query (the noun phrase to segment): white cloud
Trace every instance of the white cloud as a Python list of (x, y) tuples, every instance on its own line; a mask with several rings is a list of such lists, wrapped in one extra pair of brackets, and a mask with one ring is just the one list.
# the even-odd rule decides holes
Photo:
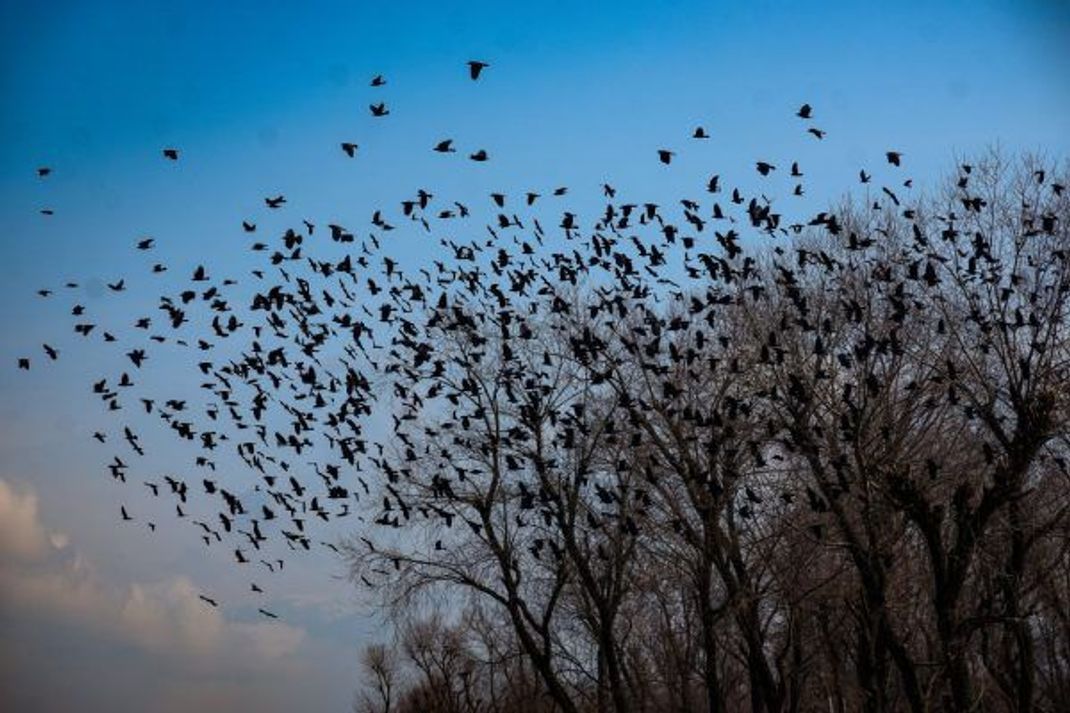
[(4, 480), (0, 478), (0, 559), (32, 560), (42, 555), (45, 550), (48, 540), (45, 532), (38, 522), (38, 502), (35, 494), (28, 491), (20, 492), (10, 485)]
[(227, 619), (222, 609), (209, 606), (198, 597), (202, 591), (188, 577), (176, 576), (153, 582), (114, 583), (100, 576), (91, 562), (79, 554), (65, 534), (46, 530), (39, 518), (37, 495), (27, 490), (19, 490), (0, 478), (0, 601), (6, 610), (45, 621), (59, 619), (155, 655), (181, 658), (195, 668), (208, 670), (221, 665), (249, 670), (295, 653), (306, 638), (305, 630), (280, 621), (250, 622)]

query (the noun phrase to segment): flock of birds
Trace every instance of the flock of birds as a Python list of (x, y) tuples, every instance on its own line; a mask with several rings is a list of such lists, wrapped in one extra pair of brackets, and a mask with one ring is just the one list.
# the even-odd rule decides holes
[[(428, 393), (426, 386), (445, 369), (438, 345), (426, 340), (426, 319), (448, 319), (458, 331), (492, 326), (508, 338), (531, 339), (537, 303), (566, 311), (560, 291), (599, 269), (640, 301), (658, 296), (640, 284), (648, 278), (685, 304), (696, 299), (677, 282), (687, 278), (695, 285), (730, 282), (754, 271), (753, 259), (742, 255), (740, 224), (771, 234), (799, 233), (809, 225), (840, 234), (837, 217), (827, 212), (787, 226), (766, 198), (723, 187), (715, 175), (704, 186), (713, 204), (681, 199), (682, 222), (659, 204), (618, 202), (616, 188), (604, 184), (605, 212), (593, 226), (584, 226), (577, 214), (562, 209), (553, 239), (535, 215), (521, 218), (515, 210), (533, 209), (540, 192), (491, 193), (487, 208), (496, 214), (483, 238), (438, 240), (445, 258), (410, 270), (381, 246), (402, 220), (434, 236), (438, 225), (471, 219), (474, 210), (460, 201), (439, 201), (424, 188), (400, 203), (400, 210), (376, 209), (364, 231), (333, 224), (326, 226), (326, 238), (345, 254), (339, 259), (318, 259), (310, 249), (321, 232), (311, 220), (286, 230), (275, 245), (258, 241), (250, 247), (265, 259), (252, 273), (254, 291), (244, 308), (234, 303), (240, 280), (218, 277), (199, 265), (176, 293), (160, 295), (156, 308), (162, 318), (140, 314), (133, 325), (143, 337), (120, 336), (95, 321), (82, 304), (72, 305), (73, 329), (83, 339), (96, 335), (121, 349), (126, 367), (117, 375), (97, 375), (90, 390), (115, 422), (91, 435), (99, 444), (118, 446), (106, 468), (112, 479), (125, 484), (145, 451), (135, 418), (159, 421), (183, 446), (196, 448), (193, 474), (141, 481), (154, 498), (170, 498), (176, 518), (190, 522), (207, 546), (228, 548), (236, 565), (281, 572), (286, 560), (266, 553), (273, 538), (293, 553), (337, 547), (314, 536), (315, 526), (358, 514), (358, 503), (374, 509), (365, 524), (396, 530), (420, 513), (451, 527), (454, 515), (446, 505), (412, 508), (396, 486), (422, 454), (407, 429), (421, 427), (414, 415), (437, 395), (447, 397), (459, 422), (472, 416), (457, 412), (455, 394)], [(203, 381), (204, 404), (187, 392), (174, 395), (138, 394), (138, 371), (152, 363), (153, 350), (166, 343), (185, 348)], [(216, 474), (216, 450), (227, 444), (255, 476), (255, 481)], [(379, 440), (369, 437), (366, 420), (383, 401), (395, 403), (391, 433)], [(795, 113), (816, 140), (827, 134), (812, 125), (813, 107), (804, 103)], [(120, 520), (155, 530), (156, 524), (119, 505)], [(452, 478), (435, 475), (434, 495), (449, 502)], [(792, 195), (803, 195), (802, 168), (791, 162)], [(211, 517), (193, 518), (190, 503), (195, 497), (212, 509)], [(754, 163), (758, 175), (768, 179), (779, 167), (765, 160)], [(467, 76), (477, 81), (490, 64), (471, 60)], [(620, 300), (606, 300), (602, 314), (619, 319)], [(711, 233), (721, 252), (703, 252), (699, 239)], [(679, 276), (670, 270), (667, 255), (683, 250)], [(267, 210), (286, 207), (285, 195), (264, 197)], [(374, 118), (391, 115), (385, 101), (368, 107)], [(157, 248), (153, 238), (143, 238), (133, 248), (146, 253)], [(128, 290), (126, 276), (106, 284), (109, 292)], [(799, 250), (799, 265), (829, 259)], [(44, 343), (42, 350), (50, 362), (61, 358), (58, 348)], [(456, 152), (451, 138), (434, 145), (436, 153)], [(521, 501), (533, 508), (535, 495), (521, 483)], [(901, 167), (903, 153), (887, 151), (888, 165)], [(669, 165), (677, 152), (661, 148), (657, 160)], [(180, 161), (180, 150), (163, 148), (164, 160)], [(353, 158), (359, 144), (345, 141), (340, 150)], [(882, 193), (898, 208), (901, 199), (886, 185)], [(30, 371), (33, 359), (23, 355), (16, 367)], [(698, 126), (691, 138), (709, 140), (707, 129)], [(470, 153), (472, 161), (488, 161), (485, 149)], [(256, 233), (256, 222), (244, 219), (242, 232)], [(203, 324), (193, 320), (201, 307), (210, 315)], [(203, 593), (205, 605), (219, 606), (218, 598)], [(866, 241), (852, 236), (852, 248), (866, 248)], [(383, 87), (387, 79), (377, 74), (370, 86)], [(634, 231), (652, 231), (657, 238), (644, 240)], [(551, 190), (554, 197), (566, 196), (567, 186)], [(42, 166), (37, 175), (47, 179), (53, 169)], [(275, 619), (278, 614), (259, 606), (261, 615)], [(51, 287), (38, 292), (43, 299), (55, 296)], [(166, 265), (155, 263), (152, 274), (168, 271)], [(403, 473), (391, 464), (398, 451)], [(265, 591), (254, 581), (249, 590), (260, 595)], [(696, 311), (712, 306), (697, 300)], [(576, 344), (579, 353), (592, 345)]]

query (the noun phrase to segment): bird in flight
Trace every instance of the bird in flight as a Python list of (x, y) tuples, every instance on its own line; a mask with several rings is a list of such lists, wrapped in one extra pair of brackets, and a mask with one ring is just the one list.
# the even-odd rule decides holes
[(347, 142), (342, 142), (341, 145), (342, 150), (351, 158), (354, 156), (358, 148), (358, 144)]
[(52, 170), (50, 167), (42, 166), (37, 169), (37, 175), (40, 177), (46, 177), (51, 174)]
[(469, 69), (470, 78), (474, 81), (480, 77), (482, 70), (490, 66), (489, 64), (481, 61), (473, 60), (467, 62)]
[(453, 139), (446, 139), (437, 143), (433, 150), (437, 152), (444, 153), (451, 153), (457, 151), (452, 147)]
[(386, 85), (386, 80), (381, 74), (377, 74), (370, 82), (370, 86), (375, 87), (380, 87)]
[(474, 153), (469, 156), (471, 160), (479, 162), (483, 162), (488, 160), (488, 155), (486, 151), (481, 149)]
[(173, 148), (165, 148), (162, 152), (164, 157), (173, 161), (176, 161), (178, 158), (178, 150)]
[(203, 595), (199, 595), (199, 599), (200, 599), (208, 604), (213, 607), (218, 607), (218, 604), (216, 600), (208, 597), (202, 594)]
[(795, 115), (803, 119), (808, 119), (812, 118), (812, 107), (808, 103), (804, 103), (798, 110)]
[(886, 151), (886, 158), (888, 163), (897, 167), (901, 165), (901, 161), (902, 153), (895, 151)]
[(675, 154), (675, 152), (669, 150), (663, 149), (659, 149), (658, 152), (659, 159), (662, 163), (667, 165), (671, 163), (672, 158)]
[(371, 113), (374, 117), (384, 117), (390, 113), (384, 102), (379, 102), (381, 103), (369, 105), (369, 109)]

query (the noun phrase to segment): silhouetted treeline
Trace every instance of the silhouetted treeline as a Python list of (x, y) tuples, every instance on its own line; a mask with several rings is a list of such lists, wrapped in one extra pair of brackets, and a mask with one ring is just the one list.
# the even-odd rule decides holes
[(890, 188), (788, 227), (760, 200), (747, 207), (750, 235), (699, 216), (671, 231), (657, 208), (610, 201), (604, 217), (588, 231), (563, 221), (570, 245), (559, 251), (529, 244), (472, 255), (471, 272), (428, 296), (423, 320), (394, 340), (390, 365), (395, 441), (380, 457), (383, 539), (354, 539), (347, 548), (355, 574), (380, 585), (397, 623), (395, 640), (365, 652), (366, 681), (357, 706), (366, 711), (516, 712), (865, 711), (1059, 711), (1070, 701), (1070, 353), (1070, 200), (1066, 172), (1033, 158), (1009, 160), (994, 154), (958, 167), (942, 190), (909, 202)]

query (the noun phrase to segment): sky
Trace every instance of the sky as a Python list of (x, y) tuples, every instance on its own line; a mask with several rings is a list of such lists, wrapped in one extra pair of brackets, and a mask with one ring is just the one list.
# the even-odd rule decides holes
[[(247, 572), (238, 573), (227, 553), (210, 550), (141, 492), (110, 480), (105, 467), (113, 453), (89, 438), (103, 418), (87, 387), (91, 377), (113, 366), (111, 352), (69, 333), (69, 307), (82, 302), (101, 319), (126, 319), (160, 291), (146, 269), (163, 260), (176, 281), (201, 262), (240, 276), (250, 263), (241, 219), (258, 222), (258, 237), (276, 235), (302, 218), (365, 227), (372, 212), (426, 188), (444, 198), (484, 201), (485, 194), (570, 187), (567, 209), (597, 212), (603, 181), (644, 200), (699, 194), (709, 174), (753, 182), (753, 162), (799, 160), (808, 173), (809, 202), (825, 205), (856, 188), (857, 171), (885, 174), (884, 151), (902, 151), (905, 174), (929, 186), (957, 160), (992, 147), (1070, 156), (1070, 6), (1062, 2), (620, 2), (310, 3), (0, 2), (0, 447), (0, 710), (89, 711), (347, 710), (358, 682), (360, 647), (386, 635), (371, 604), (344, 579), (344, 567), (326, 551), (288, 561), (285, 572), (259, 575), (280, 621), (258, 618)], [(150, 454), (138, 467), (147, 477), (188, 467), (188, 455), (146, 433)], [(141, 377), (147, 385), (198, 382), (163, 355)], [(389, 249), (414, 259), (426, 251), (419, 234), (398, 231)], [(820, 142), (805, 134), (793, 112), (806, 101), (827, 137)], [(119, 520), (120, 502), (161, 525), (153, 535)], [(469, 58), (491, 63), (478, 83), (466, 77)], [(452, 136), (460, 153), (442, 157), (429, 147)], [(261, 199), (283, 193), (287, 209), (268, 213)], [(103, 285), (125, 276), (131, 289), (111, 296)], [(131, 248), (149, 235), (159, 247), (149, 256)], [(391, 116), (375, 120), (366, 107), (387, 101)], [(60, 361), (47, 365), (40, 343), (59, 347)], [(171, 145), (182, 150), (179, 162), (163, 161), (159, 151)], [(481, 147), (492, 157), (482, 165), (462, 156)], [(670, 167), (656, 161), (661, 147), (678, 152)], [(340, 153), (341, 140), (360, 144), (354, 160)], [(708, 142), (688, 138), (698, 124), (712, 135)], [(225, 602), (218, 610), (202, 605), (202, 592)], [(31, 372), (16, 371), (16, 358), (30, 354)], [(387, 77), (386, 87), (368, 87), (376, 73)], [(41, 287), (57, 291), (49, 300), (34, 296)], [(35, 176), (39, 165), (54, 169), (45, 180)]]

